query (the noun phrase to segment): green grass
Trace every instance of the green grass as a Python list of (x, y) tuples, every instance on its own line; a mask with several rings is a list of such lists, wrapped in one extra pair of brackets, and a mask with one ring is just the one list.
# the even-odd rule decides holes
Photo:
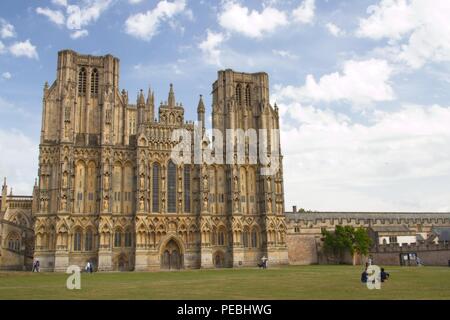
[(81, 290), (66, 290), (66, 280), (68, 275), (60, 273), (44, 273), (6, 272), (0, 273), (0, 299), (181, 299), (185, 300), (192, 299), (450, 299), (450, 267), (390, 267), (385, 270), (390, 273), (391, 279), (382, 285), (381, 290), (368, 290), (366, 286), (360, 283), (361, 267), (345, 266), (291, 266), (264, 270), (254, 269), (193, 270), (176, 272), (120, 273), (106, 273), (82, 274)]

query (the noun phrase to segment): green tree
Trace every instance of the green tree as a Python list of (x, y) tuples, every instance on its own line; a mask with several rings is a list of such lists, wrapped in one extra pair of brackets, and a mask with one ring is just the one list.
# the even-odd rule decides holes
[(330, 231), (323, 229), (322, 231), (325, 253), (329, 254), (331, 253), (334, 257), (338, 259), (338, 263), (341, 263), (346, 252), (349, 252), (353, 258), (353, 263), (355, 263), (355, 253), (362, 255), (367, 255), (371, 244), (371, 240), (366, 229), (360, 227), (356, 229), (351, 226), (345, 226), (337, 225), (334, 231)]

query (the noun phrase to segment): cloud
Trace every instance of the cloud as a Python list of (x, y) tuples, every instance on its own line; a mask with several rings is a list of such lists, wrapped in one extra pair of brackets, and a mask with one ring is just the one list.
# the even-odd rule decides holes
[(206, 39), (201, 42), (198, 46), (201, 51), (202, 51), (204, 56), (207, 63), (218, 66), (218, 67), (222, 67), (220, 58), (221, 52), (219, 46), (226, 40), (226, 36), (222, 33), (218, 32), (218, 33), (213, 32), (208, 29), (207, 31), (207, 35)]
[(39, 7), (37, 8), (36, 9), (36, 13), (46, 16), (52, 22), (58, 25), (64, 25), (65, 23), (65, 17), (63, 13), (61, 11), (57, 10), (52, 10), (48, 8), (43, 8)]
[(125, 32), (137, 38), (149, 41), (156, 35), (162, 22), (166, 21), (170, 22), (173, 17), (183, 12), (186, 7), (186, 0), (176, 0), (172, 2), (164, 0), (159, 2), (155, 8), (144, 13), (140, 13), (129, 16), (125, 23)]
[(66, 25), (68, 29), (73, 30), (79, 30), (85, 27), (91, 23), (96, 21), (105, 10), (109, 7), (112, 2), (111, 0), (87, 0), (84, 6), (72, 5), (67, 5), (67, 20)]
[(388, 39), (389, 45), (399, 52), (397, 59), (404, 62), (409, 66), (416, 69), (421, 67), (425, 64), (431, 62), (446, 62), (450, 61), (450, 22), (448, 18), (450, 14), (450, 2), (446, 0), (436, 0), (432, 2), (425, 0), (382, 0), (376, 5), (368, 7), (369, 16), (360, 20), (356, 35), (363, 38), (368, 38), (376, 40), (384, 39)]
[(218, 16), (219, 24), (225, 29), (229, 31), (238, 33), (251, 38), (261, 38), (273, 32), (280, 27), (288, 24), (287, 16), (284, 12), (271, 7), (266, 7), (260, 12), (248, 8), (234, 1), (225, 1), (221, 11)]
[(274, 54), (283, 58), (293, 59), (297, 59), (298, 57), (298, 56), (294, 54), (289, 51), (285, 50), (277, 50), (273, 49), (272, 52)]
[(8, 80), (12, 78), (12, 76), (10, 72), (3, 72), (2, 75), (1, 75), (3, 79)]
[(53, 4), (66, 7), (68, 5), (67, 0), (52, 0), (52, 2)]
[(15, 37), (16, 33), (13, 25), (9, 23), (5, 20), (1, 18), (0, 19), (0, 37), (4, 39), (6, 38), (10, 38)]
[(442, 210), (448, 207), (449, 184), (444, 182), (450, 178), (450, 131), (448, 125), (450, 118), (450, 107), (439, 106), (403, 105), (395, 112), (375, 112), (371, 117), (369, 123), (356, 121), (341, 113), (295, 102), (279, 103), (281, 119), (281, 139), (284, 157), (284, 172), (296, 172), (285, 176), (286, 203), (289, 205), (298, 204), (309, 209), (324, 210), (355, 210), (359, 211), (386, 210)]
[(345, 62), (340, 72), (324, 75), (317, 82), (312, 74), (307, 76), (305, 85), (298, 87), (291, 86), (281, 87), (277, 87), (277, 98), (284, 100), (290, 100), (306, 102), (327, 102), (342, 101), (351, 103), (355, 108), (362, 108), (369, 105), (374, 102), (394, 100), (395, 96), (389, 81), (393, 70), (385, 60), (370, 59), (361, 61), (350, 60)]
[[(21, 132), (16, 130), (10, 130), (0, 129), (0, 154), (3, 154), (0, 158), (0, 172), (5, 175), (7, 175), (7, 182), (9, 187), (13, 187), (13, 194), (31, 195), (34, 179), (37, 175), (38, 151), (38, 141), (35, 141)], [(23, 157), (25, 149), (28, 155)]]
[(345, 34), (345, 32), (338, 27), (338, 26), (331, 22), (326, 24), (326, 27), (329, 33), (336, 37), (344, 36)]
[(144, 0), (129, 0), (127, 1), (131, 4), (138, 4), (142, 2)]
[(293, 12), (293, 16), (295, 21), (299, 23), (306, 24), (310, 24), (313, 22), (315, 14), (315, 0), (304, 0)]
[(80, 4), (72, 5), (68, 4), (68, 2), (64, 0), (53, 0), (53, 4), (65, 8), (65, 12), (63, 12), (59, 9), (55, 10), (48, 8), (42, 8), (40, 7), (36, 8), (36, 13), (47, 17), (52, 22), (59, 26), (65, 25), (66, 28), (71, 31), (71, 38), (76, 39), (89, 35), (85, 27), (98, 20), (101, 15), (108, 9), (113, 2), (112, 0), (83, 0)]
[(83, 29), (84, 30), (78, 30), (73, 32), (70, 36), (72, 39), (77, 39), (82, 38), (88, 36), (88, 34), (89, 34), (87, 30)]
[(20, 42), (16, 42), (12, 45), (9, 47), (9, 51), (13, 56), (18, 57), (26, 57), (32, 59), (38, 59), (38, 54), (36, 48), (36, 46), (32, 45), (29, 39), (25, 40), (27, 41)]
[(6, 50), (6, 48), (2, 41), (0, 41), (0, 54), (4, 53)]

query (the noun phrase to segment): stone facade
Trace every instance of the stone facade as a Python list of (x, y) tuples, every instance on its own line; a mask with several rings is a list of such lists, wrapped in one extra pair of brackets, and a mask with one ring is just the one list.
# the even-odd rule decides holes
[[(71, 264), (83, 265), (90, 260), (100, 270), (139, 270), (254, 266), (265, 255), (271, 265), (288, 263), (287, 249), (285, 241), (286, 229), (284, 217), (283, 174), (281, 169), (273, 176), (260, 175), (260, 164), (251, 164), (246, 156), (246, 164), (175, 164), (171, 159), (171, 152), (176, 142), (170, 138), (175, 128), (194, 132), (194, 122), (184, 120), (184, 106), (176, 101), (174, 90), (171, 84), (167, 101), (159, 105), (157, 118), (155, 114), (155, 94), (149, 89), (146, 99), (142, 90), (138, 93), (136, 104), (129, 103), (128, 92), (119, 89), (119, 60), (111, 55), (101, 56), (82, 55), (66, 49), (58, 54), (57, 76), (52, 86), (44, 86), (42, 124), (39, 163), (39, 200), (34, 229), (36, 237), (35, 258), (40, 260), (42, 270), (63, 271)], [(267, 73), (246, 74), (227, 70), (218, 72), (218, 80), (212, 85), (212, 127), (224, 131), (228, 129), (279, 129), (278, 109), (269, 105), (269, 83)], [(205, 124), (205, 108), (201, 96), (197, 110), (199, 122)]]
[[(2, 188), (2, 193), (0, 199), (0, 270), (27, 270), (31, 269), (34, 247), (34, 232), (33, 228), (34, 222), (33, 213), (37, 208), (37, 197), (12, 195), (12, 190), (8, 195), (8, 189), (5, 178)], [(37, 186), (35, 186), (34, 191), (37, 192)]]

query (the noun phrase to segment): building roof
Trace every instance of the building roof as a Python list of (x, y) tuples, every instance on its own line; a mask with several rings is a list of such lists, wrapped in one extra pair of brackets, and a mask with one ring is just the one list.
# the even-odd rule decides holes
[(411, 230), (405, 225), (393, 225), (391, 226), (372, 226), (371, 229), (376, 232), (411, 232)]
[(450, 241), (450, 227), (433, 227), (431, 232), (436, 235), (438, 236), (439, 241)]
[(340, 218), (347, 219), (416, 219), (450, 219), (450, 212), (294, 212), (285, 212), (286, 219), (301, 220), (330, 219), (336, 219)]

